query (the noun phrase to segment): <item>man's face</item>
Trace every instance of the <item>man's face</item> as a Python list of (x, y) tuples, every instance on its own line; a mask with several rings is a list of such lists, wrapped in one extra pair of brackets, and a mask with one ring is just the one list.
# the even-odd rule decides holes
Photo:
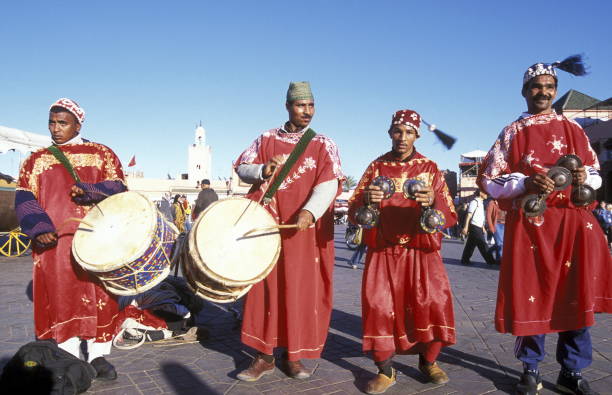
[(81, 126), (76, 119), (76, 118), (72, 113), (61, 111), (63, 112), (50, 112), (49, 116), (48, 127), (53, 141), (57, 144), (63, 144), (77, 136), (80, 130)]
[(309, 125), (315, 113), (315, 106), (313, 100), (297, 100), (290, 103), (288, 102), (286, 103), (286, 107), (289, 114), (289, 122), (299, 129), (302, 129)]
[(527, 104), (529, 114), (537, 114), (550, 113), (552, 110), (552, 106), (557, 92), (556, 81), (554, 77), (550, 75), (540, 75), (533, 78), (527, 83), (521, 94), (525, 97)]
[(417, 137), (416, 131), (414, 128), (401, 124), (403, 125), (393, 125), (389, 131), (389, 134), (392, 141), (392, 151), (403, 159), (411, 153), (413, 149), (414, 142)]

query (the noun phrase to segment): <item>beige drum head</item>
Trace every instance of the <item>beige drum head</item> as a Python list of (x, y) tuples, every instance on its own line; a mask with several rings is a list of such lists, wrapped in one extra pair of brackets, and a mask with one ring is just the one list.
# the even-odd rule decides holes
[(74, 257), (81, 266), (90, 271), (97, 272), (105, 272), (119, 268), (142, 257), (149, 247), (154, 234), (157, 219), (156, 208), (147, 198), (136, 192), (124, 192), (110, 196), (92, 208), (84, 218), (73, 238), (72, 249)]
[[(189, 244), (190, 256), (196, 266), (195, 270), (202, 270), (206, 275), (224, 285), (237, 286), (252, 284), (262, 280), (272, 269), (276, 263), (280, 252), (281, 241), (279, 231), (275, 229), (264, 231), (260, 231), (244, 236), (246, 232), (256, 228), (273, 227), (277, 225), (276, 221), (264, 208), (254, 201), (249, 205), (251, 200), (243, 198), (229, 198), (212, 203), (199, 217), (189, 235)], [(234, 225), (243, 212), (244, 213), (236, 225)]]

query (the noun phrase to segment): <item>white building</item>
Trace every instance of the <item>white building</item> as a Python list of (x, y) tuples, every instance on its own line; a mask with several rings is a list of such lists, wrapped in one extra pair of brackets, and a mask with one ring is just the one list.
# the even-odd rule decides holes
[(201, 123), (195, 130), (194, 143), (188, 148), (188, 180), (195, 184), (203, 179), (212, 179), (212, 171), (211, 166), (212, 160), (212, 151), (210, 146), (206, 144), (206, 132)]

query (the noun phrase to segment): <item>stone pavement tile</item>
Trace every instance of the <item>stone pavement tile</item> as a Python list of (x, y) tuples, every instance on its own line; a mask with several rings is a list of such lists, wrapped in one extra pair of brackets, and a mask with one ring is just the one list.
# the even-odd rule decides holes
[(135, 386), (134, 382), (130, 379), (129, 375), (118, 373), (118, 376), (116, 380), (109, 381), (93, 380), (91, 388), (98, 390), (103, 390), (116, 388), (125, 387)]
[[(138, 372), (134, 372), (126, 375), (131, 379), (133, 383), (137, 384), (141, 383), (145, 383), (153, 381), (153, 379), (148, 373), (144, 371), (140, 371)], [(121, 375), (125, 374), (127, 373), (121, 373), (123, 374)]]
[(247, 384), (243, 384), (242, 383), (235, 385), (227, 390), (226, 394), (237, 395), (261, 394), (261, 392), (254, 387)]
[(143, 395), (143, 392), (139, 390), (135, 387), (122, 387), (124, 388), (103, 389), (99, 391), (94, 389), (95, 388), (90, 388), (86, 393), (93, 393), (97, 395)]

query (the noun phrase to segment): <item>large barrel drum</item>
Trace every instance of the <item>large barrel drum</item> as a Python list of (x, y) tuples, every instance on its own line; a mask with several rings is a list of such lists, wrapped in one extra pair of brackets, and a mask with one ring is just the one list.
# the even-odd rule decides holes
[[(236, 197), (214, 202), (199, 216), (189, 234), (188, 242), (183, 251), (181, 260), (186, 281), (197, 294), (207, 300), (219, 303), (233, 302), (248, 292), (252, 285), (264, 279), (274, 267), (280, 254), (281, 243), (279, 230), (274, 228), (277, 224), (273, 217), (260, 205), (248, 199)], [(254, 229), (266, 229), (249, 233)]]
[(125, 192), (108, 197), (91, 209), (83, 219), (73, 238), (72, 251), (76, 261), (86, 270), (99, 278), (109, 292), (119, 295), (134, 295), (149, 290), (166, 278), (170, 271), (171, 254), (178, 231), (175, 226), (166, 220), (153, 203), (144, 196), (136, 192)]

